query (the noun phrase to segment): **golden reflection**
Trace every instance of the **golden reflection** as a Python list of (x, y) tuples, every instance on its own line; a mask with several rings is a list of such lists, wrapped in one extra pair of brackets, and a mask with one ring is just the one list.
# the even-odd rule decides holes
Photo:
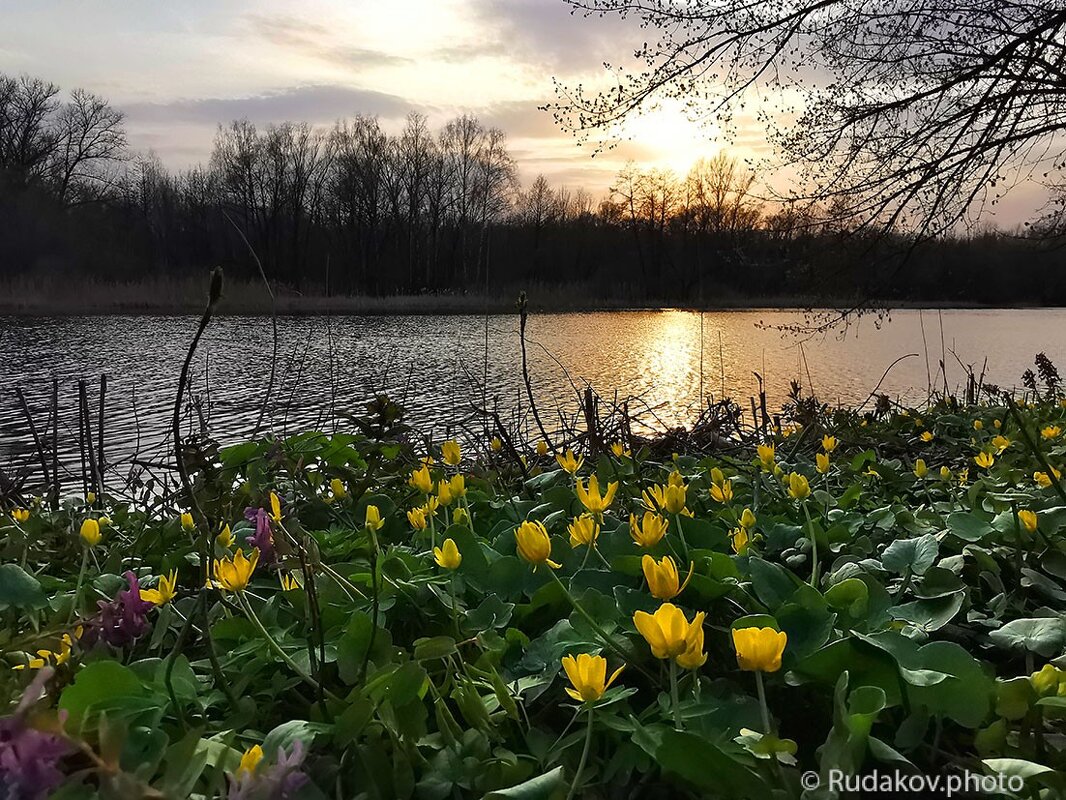
[[(688, 312), (670, 310), (652, 316), (645, 335), (643, 372), (655, 388), (655, 397), (667, 399), (672, 403), (681, 406), (699, 401), (699, 370), (700, 366), (699, 315)], [(706, 369), (706, 351), (703, 364)]]

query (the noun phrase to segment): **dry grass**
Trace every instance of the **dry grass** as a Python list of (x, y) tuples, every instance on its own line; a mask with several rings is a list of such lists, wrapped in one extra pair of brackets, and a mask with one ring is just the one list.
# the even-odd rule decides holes
[[(205, 302), (208, 279), (207, 275), (186, 278), (154, 277), (132, 282), (112, 282), (93, 279), (25, 276), (0, 281), (0, 315), (173, 314), (200, 313)], [(277, 290), (277, 307), (280, 314), (354, 314), (363, 315), (512, 313), (521, 286), (491, 294), (454, 292), (380, 296), (359, 295), (326, 297), (320, 294), (302, 294), (282, 288)], [(597, 286), (586, 283), (563, 286), (534, 286), (526, 288), (532, 311), (573, 311), (676, 307), (676, 302), (657, 302), (653, 297), (637, 302), (623, 298), (603, 296)], [(221, 314), (247, 315), (271, 313), (271, 303), (265, 287), (259, 281), (228, 281), (219, 310)], [(708, 308), (803, 307), (805, 298), (751, 298), (718, 295)]]

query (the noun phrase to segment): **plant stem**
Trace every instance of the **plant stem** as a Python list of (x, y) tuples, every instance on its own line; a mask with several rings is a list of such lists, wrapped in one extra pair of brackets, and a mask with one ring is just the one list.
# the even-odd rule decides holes
[[(601, 640), (605, 647), (623, 659), (627, 663), (632, 663), (632, 657), (614, 642), (607, 633), (573, 596), (569, 590), (552, 569), (550, 574), (562, 590), (573, 608), (582, 616)], [(654, 676), (641, 666), (633, 664), (639, 671), (651, 680), (655, 680)]]
[(755, 671), (757, 689), (765, 735), (770, 735), (772, 731), (766, 698), (763, 679), (761, 671), (757, 670)]
[(70, 624), (74, 617), (85, 575), (87, 568), (89, 552), (89, 547), (83, 545), (83, 557), (77, 579), (71, 606), (68, 616), (67, 623)]
[(819, 567), (817, 543), (816, 536), (806, 500), (801, 503), (803, 508), (807, 523), (812, 549), (812, 569), (810, 583), (812, 587), (817, 588)]
[(683, 529), (681, 523), (681, 514), (679, 513), (674, 515), (675, 523), (680, 541), (681, 541), (683, 551), (684, 561), (689, 561), (689, 548), (683, 532)]
[(590, 752), (591, 746), (594, 716), (594, 712), (591, 706), (588, 710), (588, 724), (586, 730), (586, 736), (582, 752), (577, 769), (575, 773), (574, 780), (567, 795), (566, 800), (570, 800), (574, 797)]
[(674, 720), (675, 729), (679, 731), (683, 729), (680, 712), (676, 660), (670, 659), (670, 682), (671, 702)]
[(451, 570), (449, 578), (449, 589), (451, 604), (451, 613), (457, 641), (462, 639), (459, 626), (456, 595), (455, 588), (455, 571)]
[(303, 671), (278, 643), (264, 626), (245, 597), (243, 592), (237, 592), (236, 597), (244, 612), (266, 641), (270, 647), (286, 665), (304, 681), (318, 691), (322, 691), (333, 700), (341, 700), (338, 696), (322, 687), (320, 683)]

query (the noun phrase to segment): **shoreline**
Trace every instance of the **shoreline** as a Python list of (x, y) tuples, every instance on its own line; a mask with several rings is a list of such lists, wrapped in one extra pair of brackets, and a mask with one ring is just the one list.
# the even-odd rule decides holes
[[(201, 314), (206, 300), (206, 280), (200, 278), (149, 281), (123, 284), (62, 282), (51, 279), (35, 281), (26, 278), (0, 283), (0, 316), (19, 317), (122, 316), (180, 316)], [(280, 316), (412, 316), (513, 315), (520, 286), (491, 294), (437, 293), (386, 296), (302, 294), (279, 290), (276, 305)], [(720, 295), (706, 302), (679, 303), (675, 300), (650, 298), (641, 302), (597, 295), (595, 288), (584, 283), (567, 286), (533, 286), (526, 288), (531, 314), (567, 313), (668, 311), (826, 311), (853, 307), (858, 301), (821, 297)], [(268, 316), (274, 311), (269, 297), (260, 282), (229, 282), (215, 313), (220, 316)], [(1021, 303), (989, 305), (970, 301), (944, 300), (867, 300), (861, 306), (868, 311), (932, 309), (1039, 309), (1059, 307)]]

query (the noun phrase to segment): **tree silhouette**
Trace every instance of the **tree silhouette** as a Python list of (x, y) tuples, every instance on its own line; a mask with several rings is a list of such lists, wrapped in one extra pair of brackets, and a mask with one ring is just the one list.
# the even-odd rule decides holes
[[(629, 115), (666, 97), (682, 101), (693, 115), (714, 119), (728, 129), (738, 112), (756, 109), (782, 162), (797, 174), (791, 201), (830, 203), (842, 222), (853, 231), (904, 231), (917, 239), (945, 233), (1021, 179), (1062, 165), (1062, 132), (1066, 119), (1066, 10), (1062, 3), (1013, 0), (871, 0), (863, 3), (834, 0), (566, 0), (585, 15), (633, 16), (653, 35), (636, 53), (638, 67), (614, 69), (615, 84), (601, 93), (557, 84), (559, 102), (550, 107), (566, 130), (606, 133)], [(776, 98), (775, 103), (759, 106), (760, 98)]]

